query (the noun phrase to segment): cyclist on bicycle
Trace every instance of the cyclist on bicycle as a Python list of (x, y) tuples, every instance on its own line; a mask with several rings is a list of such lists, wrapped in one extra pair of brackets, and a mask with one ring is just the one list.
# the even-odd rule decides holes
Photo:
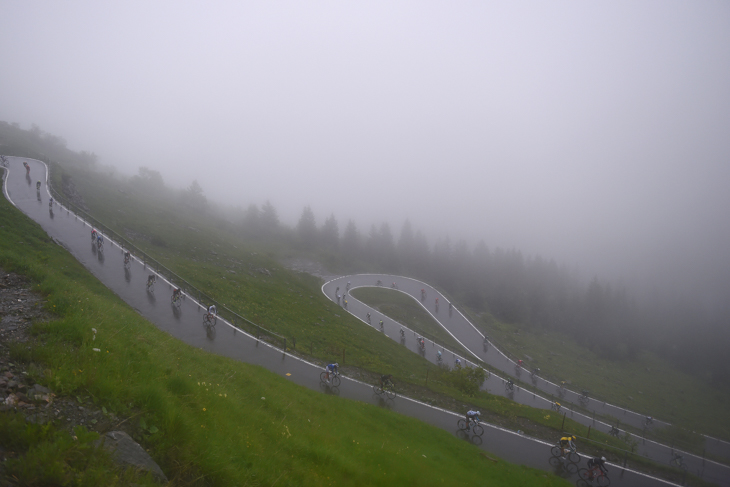
[(466, 427), (466, 431), (470, 431), (470, 421), (472, 420), (476, 423), (480, 420), (479, 416), (481, 415), (480, 411), (478, 411), (468, 410), (465, 416)]
[(351, 283), (352, 282), (348, 281), (346, 286), (346, 290), (349, 290), (351, 285)]
[(99, 233), (97, 233), (97, 246), (100, 247), (102, 246), (104, 242), (103, 235)]
[(371, 314), (368, 312), (366, 315), (366, 316), (368, 323), (371, 323)]
[(557, 402), (554, 402), (553, 405), (553, 409), (554, 407), (555, 411), (559, 413), (561, 408), (561, 404)]
[(509, 389), (512, 390), (514, 386), (514, 383), (512, 379), (508, 379), (506, 384)]
[(181, 290), (180, 288), (176, 288), (173, 290), (172, 299), (174, 301), (180, 298), (181, 296)]
[(36, 186), (37, 190), (40, 190), (41, 186), (41, 182), (39, 181), (37, 181)]
[(575, 450), (576, 448), (573, 442), (576, 438), (575, 436), (568, 436), (560, 438), (559, 445), (561, 449), (562, 458), (565, 460), (565, 453), (566, 449), (571, 448), (569, 449)]
[(125, 264), (129, 263), (131, 259), (131, 255), (129, 251), (125, 251), (124, 256), (124, 262)]
[(442, 360), (442, 353), (439, 349), (437, 352), (437, 360), (440, 361)]
[(329, 364), (325, 367), (326, 377), (327, 382), (329, 383), (330, 379), (330, 374), (332, 373), (333, 375), (338, 373), (338, 367), (339, 367), (338, 363), (332, 363), (334, 364)]
[(533, 377), (534, 376), (538, 376), (540, 372), (540, 368), (534, 368), (532, 372)]
[(459, 358), (456, 358), (455, 361), (455, 367), (461, 367), (461, 362)]
[(401, 326), (400, 333), (401, 338), (405, 338), (405, 333), (403, 328)]
[(381, 328), (382, 329), (384, 325), (383, 322), (382, 318), (379, 322), (379, 324)]
[(423, 338), (419, 336), (417, 340), (417, 342), (419, 346), (422, 350), (425, 350), (425, 342)]
[(392, 378), (393, 378), (392, 374), (389, 374), (385, 375), (381, 375), (380, 382), (380, 387), (381, 389), (385, 389), (388, 387), (393, 387), (394, 385)]
[(24, 161), (23, 164), (26, 169), (27, 173), (29, 173), (30, 169), (30, 167), (27, 162)]
[(593, 480), (596, 475), (600, 472), (607, 476), (608, 472), (607, 468), (605, 467), (606, 457), (594, 457), (588, 460), (587, 464), (589, 472), (589, 476), (588, 480)]
[(435, 299), (435, 305), (438, 306), (439, 304), (439, 299), (437, 296)]
[(215, 316), (217, 313), (217, 309), (216, 305), (210, 305), (208, 309), (208, 314), (212, 316)]
[(519, 359), (521, 360), (518, 360), (517, 364), (519, 367), (523, 367), (524, 363), (523, 364), (523, 360)]
[(49, 207), (52, 207), (53, 205), (53, 197), (51, 197), (49, 201)]
[(155, 282), (156, 281), (156, 277), (154, 274), (150, 274), (149, 276), (148, 274), (147, 286), (148, 288), (152, 286)]
[(384, 325), (382, 321), (381, 320), (380, 327), (381, 331), (385, 330), (384, 329)]
[(649, 416), (647, 416), (645, 422), (646, 425), (648, 426), (653, 424), (653, 417)]

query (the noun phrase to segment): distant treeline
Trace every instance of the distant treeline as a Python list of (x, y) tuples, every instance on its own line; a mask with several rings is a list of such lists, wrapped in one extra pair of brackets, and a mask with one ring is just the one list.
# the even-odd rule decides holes
[[(380, 272), (412, 276), (434, 285), (451, 297), (458, 306), (465, 305), (471, 311), (534, 330), (558, 330), (570, 334), (596, 354), (616, 360), (632, 360), (641, 350), (652, 350), (691, 372), (726, 386), (730, 386), (730, 362), (723, 356), (730, 339), (730, 306), (721, 314), (711, 314), (698, 302), (678, 298), (641, 301), (629, 295), (626, 290), (596, 278), (586, 283), (565, 266), (539, 256), (524, 256), (519, 250), (491, 249), (482, 241), (472, 249), (464, 240), (452, 243), (447, 237), (432, 244), (406, 220), (396, 238), (387, 222), (370, 228), (364, 235), (350, 219), (341, 232), (339, 222), (331, 214), (320, 227), (310, 207), (305, 207), (295, 228), (280, 223), (276, 208), (270, 202), (245, 208), (223, 209), (209, 203), (196, 181), (181, 191), (166, 188), (159, 172), (144, 167), (127, 182), (146, 194), (154, 194), (156, 198), (174, 198), (189, 210), (220, 220), (220, 229), (234, 232), (255, 243), (273, 248), (287, 248), (316, 257), (339, 272)], [(15, 124), (0, 122), (0, 153), (38, 158), (113, 173), (113, 168), (100, 168), (93, 153), (69, 151), (64, 140), (43, 132), (36, 126), (24, 131)]]

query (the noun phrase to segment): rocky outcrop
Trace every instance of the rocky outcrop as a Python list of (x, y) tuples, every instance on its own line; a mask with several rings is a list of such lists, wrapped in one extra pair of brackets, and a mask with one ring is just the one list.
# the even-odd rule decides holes
[(168, 483), (167, 478), (157, 463), (147, 454), (145, 450), (126, 433), (122, 431), (110, 431), (99, 442), (103, 448), (109, 451), (116, 462), (122, 466), (134, 468), (145, 472), (149, 472), (159, 481), (163, 483)]

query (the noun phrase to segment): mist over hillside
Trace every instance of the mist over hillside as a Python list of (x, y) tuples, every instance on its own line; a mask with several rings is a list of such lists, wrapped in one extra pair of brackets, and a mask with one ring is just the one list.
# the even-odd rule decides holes
[(252, 204), (245, 208), (222, 205), (210, 199), (195, 179), (183, 190), (166, 186), (160, 172), (143, 167), (131, 178), (99, 163), (94, 153), (69, 151), (61, 138), (45, 133), (37, 127), (28, 130), (0, 121), (0, 148), (9, 155), (20, 154), (103, 175), (124, 193), (147, 199), (160, 207), (184, 211), (194, 217), (214, 220), (222, 230), (241, 236), (244, 240), (281, 256), (293, 253), (323, 261), (334, 272), (344, 273), (380, 271), (416, 277), (435, 285), (453, 297), (457, 304), (485, 317), (519, 325), (534, 330), (556, 330), (568, 333), (597, 354), (615, 360), (632, 360), (645, 350), (652, 350), (705, 379), (730, 385), (730, 367), (724, 359), (723, 349), (730, 339), (730, 307), (700, 294), (679, 293), (660, 285), (646, 293), (633, 292), (630, 287), (599, 276), (586, 281), (575, 269), (555, 260), (525, 253), (520, 250), (489, 246), (482, 240), (472, 247), (464, 240), (452, 240), (446, 237), (432, 241), (408, 220), (399, 228), (392, 228), (387, 220), (363, 230), (352, 219), (342, 223), (332, 214), (319, 225), (311, 207), (305, 206), (295, 226), (282, 222), (276, 207), (268, 201), (261, 205)]

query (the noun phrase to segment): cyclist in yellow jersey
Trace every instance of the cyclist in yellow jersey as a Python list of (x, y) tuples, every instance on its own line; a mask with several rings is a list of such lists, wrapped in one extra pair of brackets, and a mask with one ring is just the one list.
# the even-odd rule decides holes
[(574, 443), (572, 442), (577, 438), (574, 436), (565, 436), (567, 437), (562, 437), (560, 440), (560, 446), (563, 459), (565, 459), (565, 450), (568, 448), (574, 449), (576, 448)]

